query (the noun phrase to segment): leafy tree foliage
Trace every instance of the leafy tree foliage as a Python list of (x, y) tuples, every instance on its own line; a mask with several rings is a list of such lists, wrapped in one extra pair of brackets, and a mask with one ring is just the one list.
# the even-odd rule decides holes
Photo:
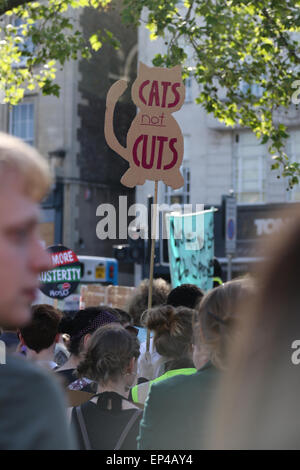
[[(153, 39), (162, 37), (166, 44), (166, 51), (156, 56), (152, 62), (157, 66), (170, 66), (180, 63), (185, 65), (184, 75), (192, 74), (201, 87), (196, 101), (217, 118), (230, 126), (250, 127), (263, 144), (268, 142), (273, 161), (272, 168), (277, 170), (288, 179), (290, 187), (298, 183), (300, 175), (300, 163), (291, 161), (285, 150), (288, 135), (286, 126), (280, 118), (284, 109), (287, 114), (292, 104), (292, 95), (298, 101), (300, 53), (298, 35), (300, 24), (300, 0), (201, 0), (123, 0), (122, 18), (126, 24), (137, 27), (144, 17)], [(113, 0), (50, 0), (46, 1), (0, 0), (0, 89), (4, 90), (6, 103), (16, 104), (21, 100), (26, 89), (32, 90), (39, 86), (45, 94), (59, 95), (59, 87), (54, 81), (57, 67), (69, 60), (80, 57), (89, 58), (93, 49), (98, 51), (105, 40), (118, 47), (118, 40), (108, 31), (95, 31), (87, 44), (79, 27), (78, 16), (81, 8), (90, 7), (98, 11), (111, 7)]]

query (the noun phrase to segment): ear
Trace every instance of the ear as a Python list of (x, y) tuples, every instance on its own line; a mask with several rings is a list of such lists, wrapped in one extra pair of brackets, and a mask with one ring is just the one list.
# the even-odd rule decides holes
[(127, 371), (125, 371), (129, 374), (132, 374), (134, 370), (136, 361), (137, 360), (133, 357), (132, 357), (127, 368)]
[(89, 333), (85, 335), (83, 339), (83, 346), (85, 350), (88, 346), (91, 335), (91, 333), (90, 335)]
[(23, 338), (21, 333), (19, 332), (18, 334), (19, 340), (22, 346), (26, 346), (26, 344)]
[(142, 73), (140, 74), (147, 73), (149, 71), (150, 67), (147, 66), (147, 65), (140, 61), (139, 63), (139, 67), (138, 74), (139, 74)]

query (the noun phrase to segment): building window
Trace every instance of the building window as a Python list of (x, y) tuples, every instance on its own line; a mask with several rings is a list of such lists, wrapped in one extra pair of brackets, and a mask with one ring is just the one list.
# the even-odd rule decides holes
[(185, 103), (189, 103), (193, 101), (192, 90), (192, 77), (189, 77), (185, 79)]
[(184, 185), (183, 187), (176, 190), (170, 187), (165, 185), (165, 203), (169, 205), (176, 204), (189, 204), (190, 202), (190, 170), (189, 168), (184, 166), (181, 169), (184, 179)]
[(235, 139), (236, 167), (236, 190), (238, 203), (243, 204), (248, 204), (263, 203), (265, 198), (265, 166), (266, 156), (264, 150), (264, 148), (256, 138), (254, 134), (241, 133), (238, 139)]
[(262, 97), (264, 91), (263, 87), (259, 84), (257, 83), (253, 83), (251, 84), (244, 81), (241, 81), (240, 84), (240, 89), (245, 95), (250, 89), (251, 94), (256, 97), (258, 98)]
[(10, 134), (20, 138), (27, 143), (34, 146), (34, 103), (23, 103), (16, 106), (14, 106), (10, 112), (9, 121), (9, 130)]
[[(296, 162), (300, 164), (300, 130), (296, 129), (298, 130), (295, 130), (289, 131), (290, 135), (289, 139), (287, 141), (287, 146), (286, 151), (287, 153), (290, 158), (291, 162)], [(299, 202), (300, 200), (300, 183), (296, 185), (295, 185), (292, 190), (287, 192), (288, 196), (288, 199), (292, 202)]]
[(14, 63), (13, 67), (17, 68), (21, 68), (26, 67), (27, 63), (27, 58), (28, 60), (27, 54), (29, 55), (33, 53), (34, 49), (34, 46), (31, 37), (25, 36), (23, 34), (24, 27), (26, 32), (26, 24), (21, 18), (17, 17), (15, 17), (13, 21), (13, 25), (17, 28), (17, 33), (16, 35), (22, 38), (23, 42), (19, 44), (19, 49), (24, 55), (20, 57), (19, 56), (19, 61)]
[(184, 135), (184, 153), (183, 157), (182, 166), (180, 170), (182, 173), (184, 179), (184, 183), (183, 187), (179, 188), (180, 189), (175, 190), (170, 187), (165, 185), (165, 203), (169, 205), (176, 204), (190, 204), (190, 167), (189, 163), (190, 159), (190, 135)]

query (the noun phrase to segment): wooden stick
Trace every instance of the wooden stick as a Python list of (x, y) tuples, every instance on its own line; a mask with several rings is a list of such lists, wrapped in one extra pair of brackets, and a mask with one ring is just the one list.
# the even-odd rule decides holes
[[(158, 185), (158, 181), (155, 181), (154, 202), (154, 211), (152, 219), (152, 224), (151, 245), (150, 268), (149, 277), (149, 281), (148, 304), (148, 308), (149, 310), (152, 306), (152, 298), (153, 282), (154, 260), (156, 233), (157, 209), (157, 201)], [(148, 329), (147, 334), (146, 351), (149, 351), (150, 347), (150, 332)]]
[(53, 306), (55, 309), (58, 309), (58, 299), (54, 299)]

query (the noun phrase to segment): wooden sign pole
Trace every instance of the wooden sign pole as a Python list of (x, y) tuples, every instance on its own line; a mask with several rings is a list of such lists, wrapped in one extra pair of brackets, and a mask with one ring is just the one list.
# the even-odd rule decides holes
[[(152, 225), (151, 244), (150, 269), (149, 276), (149, 282), (148, 303), (148, 311), (152, 306), (152, 293), (153, 283), (154, 261), (155, 246), (156, 236), (157, 213), (157, 201), (158, 185), (158, 181), (155, 181), (154, 202), (154, 212), (152, 216), (152, 222), (151, 227)], [(148, 330), (147, 333), (146, 351), (149, 351), (150, 347), (150, 330)]]
[[(175, 190), (181, 188), (184, 184), (184, 179), (180, 171), (184, 150), (184, 139), (179, 125), (172, 115), (181, 108), (185, 100), (185, 88), (182, 78), (182, 70), (180, 65), (170, 68), (150, 67), (140, 62), (139, 66), (138, 75), (132, 86), (131, 92), (132, 100), (139, 110), (131, 124), (127, 134), (126, 147), (120, 144), (114, 130), (114, 115), (116, 104), (127, 87), (127, 82), (120, 80), (113, 84), (107, 93), (104, 132), (107, 143), (112, 150), (118, 154), (129, 163), (129, 167), (122, 177), (121, 182), (125, 187), (133, 188), (137, 185), (143, 185), (147, 179), (155, 182), (155, 190), (154, 203), (155, 211), (152, 218), (152, 231), (150, 263), (148, 300), (148, 309), (152, 307), (152, 295), (157, 211), (157, 199), (158, 181), (162, 181)], [(147, 331), (146, 352), (150, 347), (150, 332)]]

